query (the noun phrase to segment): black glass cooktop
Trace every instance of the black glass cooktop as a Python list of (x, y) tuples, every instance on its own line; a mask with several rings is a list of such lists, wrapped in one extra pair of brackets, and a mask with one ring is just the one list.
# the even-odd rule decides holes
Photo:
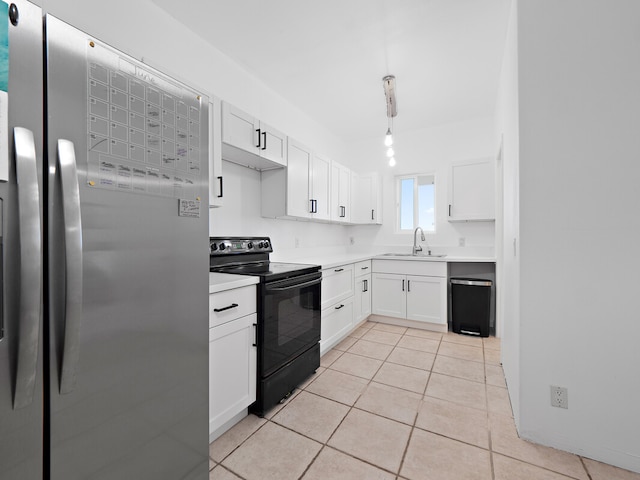
[(303, 275), (319, 271), (320, 267), (315, 265), (275, 262), (266, 261), (262, 262), (254, 262), (242, 264), (228, 265), (213, 268), (210, 270), (223, 273), (258, 276), (266, 278), (270, 280), (294, 276)]

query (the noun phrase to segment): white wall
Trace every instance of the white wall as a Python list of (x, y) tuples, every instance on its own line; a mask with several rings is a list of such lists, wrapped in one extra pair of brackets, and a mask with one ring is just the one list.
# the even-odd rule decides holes
[[(283, 98), (275, 93), (233, 61), (182, 25), (149, 0), (128, 1), (124, 0), (87, 0), (80, 2), (72, 0), (35, 0), (48, 12), (124, 52), (206, 93), (227, 101), (255, 116), (304, 143), (339, 161), (346, 161), (344, 142)], [(278, 250), (282, 248), (293, 248), (295, 239), (299, 240), (300, 248), (319, 245), (328, 246), (340, 245), (346, 247), (346, 227), (299, 222), (261, 219), (260, 214), (260, 194), (259, 173), (245, 168), (241, 168), (224, 162), (225, 188), (225, 208), (210, 210), (210, 235), (270, 235)]]
[(396, 205), (394, 175), (424, 173), (436, 173), (436, 233), (426, 235), (429, 246), (457, 246), (460, 237), (464, 237), (467, 247), (487, 247), (493, 255), (495, 223), (488, 222), (448, 223), (447, 218), (447, 198), (449, 167), (452, 161), (484, 157), (495, 158), (497, 151), (495, 147), (494, 120), (490, 118), (481, 118), (458, 123), (394, 134), (394, 147), (397, 166), (389, 168), (385, 154), (386, 150), (383, 144), (384, 132), (380, 132), (380, 136), (364, 141), (350, 144), (350, 164), (354, 170), (362, 172), (378, 171), (381, 176), (383, 203), (383, 223), (381, 227), (365, 226), (351, 227), (350, 233), (354, 238), (357, 246), (369, 247), (384, 246), (403, 246), (408, 248), (412, 245), (413, 239), (411, 234), (396, 234), (394, 225)]
[[(640, 374), (638, 295), (640, 289), (638, 239), (640, 235), (640, 159), (640, 3), (635, 0), (606, 2), (599, 0), (519, 0), (518, 23), (520, 184), (519, 207), (520, 249), (520, 434), (526, 438), (640, 472)], [(570, 407), (566, 410), (550, 407), (549, 385), (568, 387)]]
[(498, 334), (502, 340), (502, 360), (516, 425), (520, 425), (520, 311), (519, 298), (520, 294), (519, 221), (519, 138), (518, 100), (517, 3), (513, 2), (510, 16), (500, 81), (500, 86), (496, 110), (496, 143), (499, 149), (502, 144), (502, 164), (497, 166), (498, 184), (503, 186), (497, 189), (499, 195), (496, 222), (496, 272), (499, 288), (497, 292), (497, 317), (504, 320), (498, 323)]

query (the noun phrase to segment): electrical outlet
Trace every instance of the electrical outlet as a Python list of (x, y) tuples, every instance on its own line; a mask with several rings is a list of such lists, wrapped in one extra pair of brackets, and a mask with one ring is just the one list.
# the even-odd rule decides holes
[(464, 247), (466, 243), (466, 241), (465, 237), (459, 237), (459, 242), (458, 242), (460, 247)]
[(568, 392), (567, 388), (552, 385), (550, 388), (550, 394), (551, 406), (561, 408), (568, 409)]

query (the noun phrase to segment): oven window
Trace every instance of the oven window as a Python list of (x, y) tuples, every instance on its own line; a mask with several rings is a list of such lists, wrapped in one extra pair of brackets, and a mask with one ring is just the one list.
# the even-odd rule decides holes
[(277, 322), (278, 332), (278, 336), (277, 340), (278, 346), (282, 346), (290, 342), (295, 342), (299, 339), (304, 337), (307, 332), (311, 331), (314, 327), (314, 294), (313, 289), (308, 288), (299, 292), (298, 295), (292, 298), (284, 298), (278, 302), (278, 318)]

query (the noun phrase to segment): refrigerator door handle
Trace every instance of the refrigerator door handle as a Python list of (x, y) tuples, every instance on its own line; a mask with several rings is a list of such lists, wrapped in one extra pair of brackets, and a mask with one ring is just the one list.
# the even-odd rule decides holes
[(60, 380), (60, 394), (66, 394), (74, 390), (76, 383), (76, 373), (79, 355), (79, 334), (82, 321), (83, 281), (83, 247), (79, 188), (74, 145), (70, 140), (58, 139), (57, 148), (59, 171), (60, 171), (64, 225), (66, 284), (64, 342)]
[(35, 143), (33, 133), (28, 129), (18, 127), (14, 129), (14, 138), (18, 197), (20, 261), (20, 294), (19, 337), (17, 359), (16, 383), (14, 394), (14, 408), (24, 408), (33, 402), (37, 371), (38, 348), (40, 332), (41, 300), (42, 243), (40, 209), (40, 196), (38, 182)]

